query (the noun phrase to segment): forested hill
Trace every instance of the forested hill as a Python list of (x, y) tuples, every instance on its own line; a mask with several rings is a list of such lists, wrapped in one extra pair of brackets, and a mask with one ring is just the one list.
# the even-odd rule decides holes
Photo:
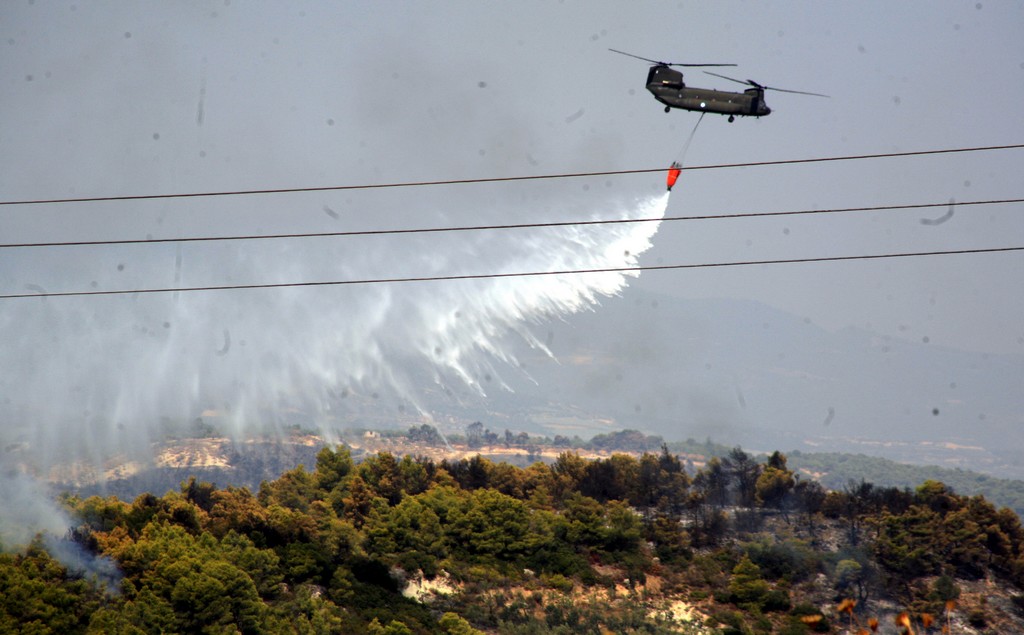
[[(941, 482), (954, 492), (968, 496), (981, 495), (998, 507), (1009, 507), (1024, 519), (1024, 481), (998, 478), (978, 471), (933, 465), (911, 464), (858, 453), (792, 451), (787, 454), (789, 467), (806, 478), (813, 478), (829, 489), (841, 489), (865, 481), (877, 486), (913, 489), (928, 480)], [(700, 442), (689, 440), (667, 444), (671, 451), (685, 455), (726, 456), (733, 449), (710, 441)], [(632, 438), (639, 434), (634, 431), (624, 431), (599, 436), (594, 439), (606, 438), (613, 444), (621, 438)], [(647, 436), (644, 442), (644, 449), (653, 449), (663, 442), (661, 438)]]
[[(794, 473), (778, 451), (761, 462), (737, 448), (689, 473), (680, 458), (666, 450), (588, 460), (571, 451), (524, 468), (479, 457), (442, 461), (379, 452), (355, 463), (347, 447), (322, 448), (311, 471), (301, 466), (262, 484), (257, 492), (190, 480), (161, 497), (145, 493), (129, 503), (112, 497), (63, 500), (78, 523), (67, 541), (38, 540), (21, 553), (0, 555), (0, 632), (63, 633), (496, 633), (514, 635), (558, 633), (838, 633), (877, 628), (879, 632), (1023, 633), (1024, 528), (1015, 512), (997, 509), (981, 497), (961, 497), (939, 482), (923, 482), (912, 490), (861, 484), (834, 492)], [(54, 556), (72, 554), (79, 547), (78, 557), (109, 559), (119, 573), (86, 579), (72, 575)]]
[[(636, 455), (659, 451), (663, 445), (685, 459), (691, 472), (712, 457), (726, 457), (734, 448), (708, 440), (665, 441), (662, 437), (628, 429), (595, 435), (591, 439), (537, 436), (505, 430), (502, 435), (474, 422), (462, 434), (450, 432), (446, 438), (434, 427), (426, 424), (402, 430), (375, 431), (347, 430), (341, 434), (357, 461), (362, 454), (387, 451), (397, 455), (424, 455), (436, 460), (463, 458), (478, 452), (497, 461), (507, 461), (524, 467), (537, 460), (549, 462), (565, 450), (594, 458), (620, 452)], [(298, 431), (288, 438), (233, 443), (210, 429), (207, 436), (171, 438), (159, 448), (159, 467), (96, 483), (58, 483), (59, 490), (72, 490), (84, 496), (113, 494), (130, 501), (143, 492), (162, 494), (191, 476), (220, 484), (258, 488), (261, 481), (270, 480), (301, 463), (311, 466), (319, 449), (325, 445), (320, 437)], [(804, 477), (820, 481), (827, 489), (840, 489), (863, 480), (884, 487), (913, 488), (927, 480), (940, 481), (956, 493), (970, 496), (981, 494), (998, 507), (1010, 507), (1024, 519), (1024, 481), (998, 478), (974, 471), (930, 465), (912, 465), (878, 457), (849, 453), (792, 451), (787, 453), (790, 468)]]
[(1024, 481), (999, 478), (973, 471), (932, 466), (910, 465), (881, 458), (859, 454), (794, 452), (789, 455), (789, 464), (793, 469), (814, 477), (828, 489), (840, 489), (852, 482), (866, 481), (886, 487), (913, 488), (926, 480), (940, 481), (957, 493), (968, 495), (982, 494), (997, 506), (1010, 508), (1024, 518)]

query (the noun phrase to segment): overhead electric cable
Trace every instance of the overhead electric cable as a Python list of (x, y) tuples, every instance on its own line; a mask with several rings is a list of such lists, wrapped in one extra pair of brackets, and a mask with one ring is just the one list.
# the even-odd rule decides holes
[(971, 201), (874, 206), (765, 212), (748, 212), (702, 215), (575, 221), (559, 221), (553, 222), (397, 229), (253, 235), (215, 236), (77, 241), (31, 242), (17, 243), (0, 243), (0, 249), (144, 244), (231, 241), (274, 239), (289, 239), (366, 236), (518, 229), (638, 223), (707, 220), (842, 213), (932, 208), (941, 207), (1024, 203), (1024, 198)]
[[(468, 184), (603, 176), (662, 172), (667, 169), (663, 166), (655, 168), (556, 174), (408, 182), (265, 189), (207, 192), (63, 198), (0, 201), (1, 206), (101, 202), (139, 200), (209, 197), (351, 190)], [(1016, 149), (1024, 148), (1024, 144), (899, 152), (782, 160), (695, 166), (684, 167), (683, 170), (703, 170), (857, 160)]]
[(87, 296), (101, 296), (258, 289), (310, 287), (447, 281), (564, 275), (691, 269), (781, 264), (812, 263), (971, 254), (998, 253), (1024, 251), (1024, 246), (985, 248), (955, 250), (838, 256), (703, 263), (586, 269), (435, 276), (282, 283), (250, 284), (165, 288), (53, 292), (39, 292), (19, 294), (0, 294), (0, 299), (41, 298)]

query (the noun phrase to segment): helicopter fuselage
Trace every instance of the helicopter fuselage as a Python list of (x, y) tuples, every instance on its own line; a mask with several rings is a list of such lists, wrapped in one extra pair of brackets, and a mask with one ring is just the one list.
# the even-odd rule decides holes
[(646, 87), (658, 101), (666, 106), (666, 111), (673, 108), (699, 112), (708, 112), (730, 116), (730, 120), (735, 116), (751, 116), (756, 117), (767, 116), (772, 110), (764, 103), (764, 90), (759, 88), (751, 88), (741, 92), (735, 92), (691, 87), (685, 86), (682, 73), (665, 66), (654, 66), (650, 70)]

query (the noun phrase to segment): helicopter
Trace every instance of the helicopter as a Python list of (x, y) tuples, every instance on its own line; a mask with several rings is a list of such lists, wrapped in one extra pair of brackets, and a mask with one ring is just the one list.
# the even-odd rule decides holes
[(766, 90), (823, 97), (829, 97), (822, 94), (768, 87), (751, 80), (740, 80), (708, 71), (703, 71), (707, 74), (750, 86), (742, 92), (736, 92), (690, 87), (683, 82), (683, 73), (672, 68), (673, 66), (686, 67), (737, 66), (733, 64), (695, 64), (662, 62), (642, 57), (614, 49), (610, 51), (643, 60), (653, 64), (648, 73), (646, 87), (659, 102), (665, 105), (665, 113), (674, 108), (704, 113), (709, 112), (728, 116), (728, 121), (733, 122), (736, 116), (747, 116), (760, 117), (769, 115), (771, 110), (764, 101), (764, 94)]

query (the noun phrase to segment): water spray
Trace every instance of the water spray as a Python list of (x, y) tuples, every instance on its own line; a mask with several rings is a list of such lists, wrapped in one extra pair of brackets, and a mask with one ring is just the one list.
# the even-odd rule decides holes
[[(517, 355), (523, 348), (552, 353), (530, 330), (546, 321), (597, 308), (600, 301), (617, 295), (638, 271), (584, 273), (335, 287), (115, 296), (31, 300), (8, 305), (0, 315), (0, 358), (11, 361), (0, 370), (0, 458), (7, 483), (21, 488), (29, 475), (45, 481), (102, 479), (107, 461), (133, 459), (143, 467), (153, 464), (152, 443), (185, 430), (199, 417), (233, 440), (284, 434), (296, 421), (329, 437), (365, 412), (378, 416), (397, 406), (430, 422), (439, 385), (484, 399), (495, 391), (512, 390), (515, 377), (528, 378)], [(167, 245), (149, 250), (137, 247), (102, 252), (111, 273), (55, 267), (49, 278), (30, 262), (11, 264), (15, 284), (47, 287), (125, 284), (128, 272), (142, 280), (161, 276), (185, 286), (216, 279), (271, 281), (376, 277), (414, 272), (420, 276), (631, 268), (650, 246), (660, 222), (592, 225), (572, 225), (503, 232), (322, 241), (279, 241), (267, 246)], [(664, 217), (668, 192), (627, 202), (592, 201), (529, 210), (534, 216), (563, 214), (578, 218), (588, 206), (590, 219)]]

